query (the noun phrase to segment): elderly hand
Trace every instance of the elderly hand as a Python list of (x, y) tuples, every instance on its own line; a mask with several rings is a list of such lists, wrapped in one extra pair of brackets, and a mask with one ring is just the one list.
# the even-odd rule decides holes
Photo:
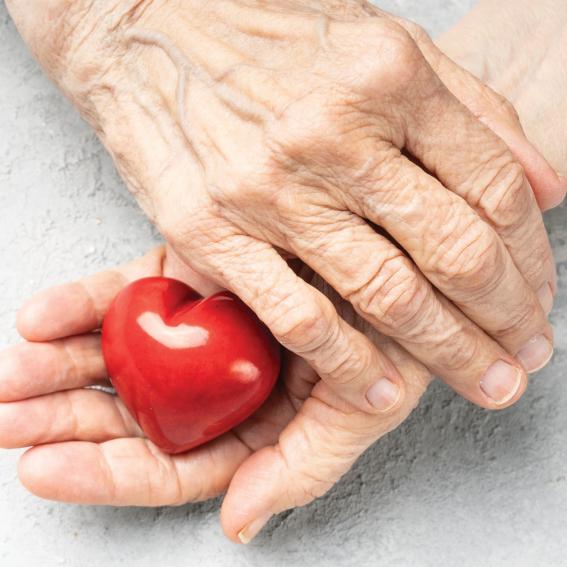
[(291, 271), (282, 254), (297, 256), (320, 275), (376, 329), (391, 337), (471, 401), (494, 410), (515, 402), (526, 386), (526, 374), (542, 367), (552, 355), (552, 332), (546, 316), (552, 305), (555, 280), (553, 259), (540, 213), (519, 159), (535, 188), (548, 187), (565, 195), (559, 178), (524, 137), (508, 104), (444, 57), (419, 27), (384, 14), (363, 1), (201, 1), (177, 2), (120, 0), (104, 3), (83, 0), (11, 1), (6, 2), (20, 31), (38, 59), (98, 133), (139, 202), (183, 260), (195, 270), (238, 294), (261, 318), (285, 347), (302, 357), (335, 391), (364, 412), (392, 412), (403, 402), (404, 386), (399, 370), (384, 352), (340, 317), (330, 300)]

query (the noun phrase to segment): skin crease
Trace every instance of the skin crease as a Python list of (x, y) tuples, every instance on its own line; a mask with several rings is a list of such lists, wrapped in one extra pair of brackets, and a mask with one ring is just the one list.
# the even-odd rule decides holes
[[(98, 132), (131, 191), (171, 245), (190, 266), (236, 294), (253, 309), (286, 348), (302, 356), (337, 393), (364, 412), (394, 411), (404, 395), (403, 376), (383, 352), (339, 316), (331, 302), (291, 271), (278, 252), (297, 256), (325, 279), (373, 328), (391, 337), (466, 398), (490, 410), (506, 407), (519, 399), (527, 384), (527, 372), (538, 370), (551, 357), (553, 333), (545, 315), (555, 288), (554, 262), (539, 209), (530, 188), (565, 192), (555, 172), (527, 141), (506, 102), (443, 56), (419, 27), (386, 14), (362, 1), (259, 1), (175, 2), (128, 0), (105, 2), (53, 0), (30, 7), (29, 1), (10, 0), (7, 5), (21, 33), (46, 70)], [(400, 392), (380, 408), (371, 405), (371, 388), (384, 377)], [(370, 222), (383, 228), (408, 254), (373, 229)], [(535, 355), (526, 353), (536, 337), (541, 348)]]
[[(179, 503), (212, 497), (230, 486), (223, 505), (222, 520), (227, 535), (236, 541), (239, 532), (269, 511), (274, 513), (305, 503), (326, 491), (350, 466), (367, 446), (403, 421), (419, 399), (430, 380), (428, 371), (401, 351), (396, 344), (378, 335), (318, 278), (313, 283), (327, 293), (346, 319), (382, 346), (406, 379), (406, 394), (401, 406), (390, 416), (377, 416), (359, 412), (344, 402), (298, 358), (290, 358), (283, 388), (253, 420), (203, 449), (175, 459), (165, 457), (140, 438), (140, 432), (115, 398), (78, 388), (105, 378), (97, 338), (89, 335), (40, 344), (24, 344), (2, 354), (0, 389), (0, 420), (1, 444), (10, 447), (44, 444), (27, 452), (20, 463), (20, 476), (28, 488), (41, 496), (77, 502), (154, 505)], [(185, 280), (206, 295), (217, 290), (216, 284), (191, 270), (170, 250), (165, 257), (158, 250), (123, 271), (88, 278), (83, 286), (76, 285), (45, 292), (26, 306), (20, 314), (19, 327), (23, 337), (40, 342), (95, 330), (105, 307), (127, 279), (162, 273)], [(545, 138), (546, 126), (555, 120), (554, 94), (559, 100), (561, 93), (549, 92), (521, 116), (528, 122), (537, 113), (541, 127), (540, 139)], [(553, 164), (558, 164), (567, 140), (563, 135), (548, 143)], [(451, 54), (451, 41), (444, 39), (444, 48)], [(529, 62), (525, 48), (518, 55)], [(59, 482), (62, 471), (67, 471), (64, 484)], [(502, 37), (498, 40), (509, 46), (508, 38)], [(456, 32), (460, 42), (467, 34)], [(545, 196), (559, 201), (559, 194)], [(547, 56), (553, 62), (555, 53), (550, 51)], [(302, 275), (310, 281), (312, 276), (307, 272)], [(253, 533), (244, 531), (244, 540)]]

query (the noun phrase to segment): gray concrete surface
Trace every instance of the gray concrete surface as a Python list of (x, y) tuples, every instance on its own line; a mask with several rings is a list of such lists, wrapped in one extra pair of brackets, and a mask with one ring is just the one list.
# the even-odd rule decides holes
[[(120, 509), (72, 506), (38, 500), (20, 487), (16, 475), (17, 452), (0, 452), (0, 567), (136, 565), (140, 566), (225, 566), (382, 565), (392, 567), (530, 567), (567, 566), (567, 385), (563, 377), (567, 366), (567, 228), (565, 208), (548, 215), (547, 222), (559, 260), (560, 291), (553, 319), (557, 329), (557, 353), (551, 365), (534, 379), (529, 391), (519, 405), (502, 413), (488, 413), (470, 405), (440, 385), (433, 387), (419, 408), (403, 426), (370, 449), (328, 496), (282, 517), (251, 547), (237, 547), (225, 540), (218, 525), (218, 501), (172, 509)], [(128, 259), (146, 250), (157, 238), (124, 189), (109, 160), (91, 132), (44, 77), (27, 52), (0, 3), (0, 346), (16, 341), (13, 317), (22, 299), (39, 288)], [(474, 0), (390, 0), (380, 5), (423, 23), (433, 32), (441, 31), (466, 10)]]

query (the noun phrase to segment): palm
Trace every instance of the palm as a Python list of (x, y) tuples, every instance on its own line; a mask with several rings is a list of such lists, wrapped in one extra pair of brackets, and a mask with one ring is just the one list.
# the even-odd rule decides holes
[[(7, 447), (33, 447), (21, 458), (20, 477), (29, 489), (40, 496), (64, 501), (120, 505), (166, 505), (211, 498), (231, 486), (225, 504), (225, 527), (231, 535), (268, 500), (275, 510), (302, 504), (327, 490), (371, 442), (400, 423), (415, 404), (428, 380), (427, 373), (408, 357), (393, 349), (392, 353), (409, 385), (408, 402), (397, 415), (387, 418), (360, 413), (337, 397), (300, 358), (286, 353), (282, 379), (264, 406), (245, 422), (214, 441), (183, 455), (169, 456), (148, 441), (118, 398), (92, 386), (108, 384), (97, 331), (112, 298), (127, 282), (146, 276), (164, 275), (184, 280), (204, 295), (216, 290), (214, 284), (187, 268), (170, 250), (158, 249), (128, 265), (41, 293), (24, 307), (19, 318), (20, 333), (30, 341), (4, 352), (4, 366), (13, 369), (0, 384), (0, 443)], [(251, 484), (265, 493), (248, 503)], [(291, 502), (280, 501), (282, 493), (293, 494)], [(280, 483), (294, 483), (295, 494)], [(317, 469), (318, 477), (308, 471), (309, 463)]]

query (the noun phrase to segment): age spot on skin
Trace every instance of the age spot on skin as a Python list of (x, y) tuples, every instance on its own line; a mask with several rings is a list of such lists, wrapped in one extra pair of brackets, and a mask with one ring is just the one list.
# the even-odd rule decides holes
[(144, 312), (137, 318), (137, 322), (144, 332), (158, 342), (171, 349), (183, 349), (200, 347), (207, 344), (209, 337), (209, 332), (205, 329), (201, 327), (182, 324), (175, 326), (170, 326), (165, 323), (159, 314), (152, 312)]

